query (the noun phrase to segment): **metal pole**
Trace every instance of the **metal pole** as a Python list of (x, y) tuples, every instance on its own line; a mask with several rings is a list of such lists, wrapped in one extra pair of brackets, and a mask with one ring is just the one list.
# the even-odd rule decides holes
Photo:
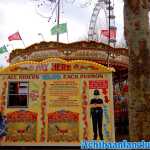
[(24, 45), (24, 49), (26, 47), (24, 42), (25, 41), (21, 40), (23, 45)]
[(58, 0), (57, 13), (57, 42), (59, 42), (59, 29), (60, 15), (60, 0)]
[(21, 40), (24, 47), (25, 48), (26, 47), (24, 42), (21, 36), (20, 35), (19, 30), (17, 30), (18, 33), (20, 37), (20, 41)]
[[(109, 33), (108, 44), (110, 47), (110, 5), (111, 1), (109, 0), (109, 7), (108, 5), (109, 11), (109, 17), (108, 15), (109, 19)], [(107, 63), (108, 68), (109, 66), (109, 60), (110, 54), (110, 50), (108, 50)]]

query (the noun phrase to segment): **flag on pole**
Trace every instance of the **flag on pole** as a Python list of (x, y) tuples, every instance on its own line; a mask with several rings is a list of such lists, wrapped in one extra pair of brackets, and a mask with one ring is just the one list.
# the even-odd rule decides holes
[(1, 47), (0, 48), (0, 52), (1, 54), (7, 52), (8, 52), (8, 51), (5, 45)]
[(22, 40), (21, 36), (20, 36), (19, 32), (17, 32), (13, 34), (8, 37), (9, 42), (10, 41), (17, 40)]
[[(110, 29), (110, 40), (112, 38), (116, 38), (116, 29)], [(101, 34), (106, 37), (109, 38), (109, 30), (101, 30)]]
[(56, 35), (57, 33), (57, 32), (62, 34), (67, 32), (67, 24), (65, 23), (60, 24), (58, 25), (60, 26), (56, 25), (53, 27), (52, 26), (51, 33), (52, 35)]

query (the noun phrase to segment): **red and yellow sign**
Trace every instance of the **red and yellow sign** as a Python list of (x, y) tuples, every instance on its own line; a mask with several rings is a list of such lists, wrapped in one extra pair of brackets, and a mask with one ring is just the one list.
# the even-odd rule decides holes
[(16, 112), (7, 113), (7, 129), (6, 142), (32, 142), (30, 143), (38, 141), (37, 140), (37, 113), (35, 113), (28, 111), (14, 111)]
[[(17, 145), (25, 143), (29, 143), (37, 145), (47, 143), (48, 145), (55, 144), (80, 144), (80, 140), (92, 140), (96, 130), (101, 130), (105, 141), (115, 141), (114, 126), (113, 104), (112, 85), (112, 69), (90, 61), (69, 61), (69, 62), (59, 59), (49, 59), (42, 62), (27, 61), (11, 65), (8, 67), (0, 70), (0, 84), (5, 85), (0, 92), (1, 100), (3, 103), (3, 111), (7, 118), (7, 125), (8, 131), (4, 145), (11, 144)], [(102, 100), (102, 127), (93, 131), (93, 120), (91, 116), (91, 100), (95, 97), (94, 92), (96, 89), (100, 93), (97, 97)], [(25, 106), (19, 106), (21, 100), (22, 95), (27, 102)], [(10, 107), (10, 101), (13, 101), (13, 107)], [(101, 139), (97, 132), (97, 140)], [(16, 94), (19, 96), (12, 96)], [(15, 104), (17, 100), (17, 107)]]

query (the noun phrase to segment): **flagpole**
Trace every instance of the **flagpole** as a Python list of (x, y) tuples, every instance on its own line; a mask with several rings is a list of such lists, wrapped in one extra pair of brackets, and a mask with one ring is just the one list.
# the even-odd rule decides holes
[(69, 44), (68, 32), (68, 29), (67, 31), (67, 40)]
[[(108, 44), (110, 47), (110, 5), (111, 1), (109, 0), (109, 7), (108, 5), (109, 11), (109, 17), (108, 15), (109, 19), (109, 33)], [(110, 59), (109, 61), (110, 58), (110, 49), (108, 49), (107, 64), (108, 68), (109, 66), (110, 61), (109, 63)]]
[(24, 46), (24, 49), (26, 47), (24, 42), (25, 41), (21, 40)]
[(25, 47), (26, 47), (24, 42), (21, 36), (20, 35), (20, 33), (18, 29), (17, 32), (18, 32), (20, 37), (23, 45), (25, 49)]
[(60, 0), (58, 0), (57, 15), (57, 42), (59, 42), (59, 30), (58, 32), (59, 28), (60, 16)]
[[(102, 33), (100, 33), (100, 38), (98, 39), (101, 39)], [(101, 41), (103, 40), (99, 41), (99, 42), (103, 42)]]

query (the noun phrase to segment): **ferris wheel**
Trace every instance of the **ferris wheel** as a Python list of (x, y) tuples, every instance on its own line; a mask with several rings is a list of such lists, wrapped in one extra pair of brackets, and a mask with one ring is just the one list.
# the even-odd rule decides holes
[(102, 36), (98, 36), (99, 32), (100, 34), (103, 32), (97, 31), (100, 29), (97, 30), (96, 26), (98, 22), (97, 21), (99, 17), (100, 11), (103, 10), (105, 14), (105, 18), (106, 24), (105, 34), (104, 34), (107, 39), (105, 42), (110, 45), (114, 47), (115, 47), (116, 39), (116, 35), (115, 36), (114, 34), (113, 39), (112, 37), (112, 31), (116, 34), (116, 28), (117, 29), (115, 25), (115, 21), (114, 8), (114, 0), (97, 0), (97, 1), (93, 10), (93, 11), (90, 22), (89, 27), (88, 36), (88, 40), (91, 41), (101, 41), (103, 37)]

